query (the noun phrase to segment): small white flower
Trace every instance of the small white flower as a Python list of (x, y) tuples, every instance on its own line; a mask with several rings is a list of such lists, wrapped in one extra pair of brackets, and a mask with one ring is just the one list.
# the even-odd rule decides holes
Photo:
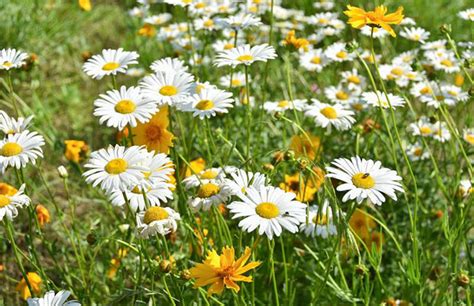
[(152, 75), (146, 77), (140, 82), (141, 91), (145, 99), (158, 101), (157, 102), (159, 106), (166, 104), (172, 106), (176, 106), (187, 101), (188, 97), (195, 91), (194, 77), (190, 74), (185, 72), (177, 72), (170, 70), (168, 71), (159, 71)]
[(192, 211), (196, 212), (201, 210), (206, 211), (210, 210), (212, 206), (216, 206), (227, 201), (230, 195), (230, 191), (224, 180), (220, 179), (214, 180), (205, 180), (208, 182), (203, 182), (199, 186), (197, 190), (196, 197), (189, 199), (188, 203)]
[[(243, 87), (246, 85), (246, 81), (245, 74), (241, 72), (234, 72), (232, 75), (232, 79), (230, 75), (227, 75), (220, 78), (220, 85), (224, 87), (228, 87), (230, 86), (233, 88)], [(249, 75), (249, 82), (251, 82), (251, 79)]]
[(80, 306), (81, 304), (74, 300), (66, 302), (69, 297), (71, 293), (65, 290), (62, 290), (57, 293), (51, 290), (46, 293), (42, 298), (28, 298), (27, 302), (29, 306)]
[(306, 52), (300, 56), (300, 65), (305, 69), (308, 71), (313, 71), (320, 72), (328, 63), (328, 61), (322, 49), (313, 49), (307, 52)]
[(446, 142), (447, 140), (451, 139), (451, 135), (449, 131), (447, 123), (445, 122), (438, 121), (432, 125), (433, 129), (433, 133), (432, 135), (433, 139), (434, 139), (442, 143)]
[(30, 205), (31, 200), (28, 196), (24, 194), (25, 185), (23, 184), (20, 188), (14, 195), (0, 194), (0, 221), (2, 221), (4, 217), (8, 218), (9, 220), (13, 220), (18, 214), (18, 209), (16, 208), (20, 208)]
[(25, 167), (27, 163), (35, 164), (37, 157), (43, 157), (43, 152), (41, 147), (45, 144), (44, 137), (35, 132), (31, 132), (26, 130), (20, 133), (12, 134), (7, 135), (3, 140), (0, 140), (0, 172), (4, 173), (7, 167), (10, 166), (19, 169)]
[(459, 194), (463, 197), (467, 197), (472, 194), (474, 194), (474, 187), (472, 187), (472, 184), (470, 180), (466, 179), (465, 180), (461, 180), (460, 183), (458, 190), (459, 190)]
[(287, 110), (291, 110), (296, 109), (294, 110), (300, 111), (304, 110), (307, 104), (307, 100), (305, 99), (296, 99), (292, 101), (284, 100), (274, 102), (270, 102), (270, 101), (264, 103), (263, 107), (268, 113), (272, 114), (278, 112), (283, 112)]
[(183, 61), (177, 58), (166, 57), (168, 58), (164, 58), (157, 60), (156, 60), (151, 64), (150, 69), (154, 71), (155, 72), (163, 72), (174, 71), (178, 73), (184, 72), (188, 72), (188, 68)]
[(377, 38), (382, 38), (387, 36), (391, 34), (384, 29), (382, 28), (372, 27), (367, 25), (361, 28), (361, 32), (363, 35), (371, 37), (372, 35), (372, 30), (373, 32), (373, 37), (379, 39)]
[(25, 64), (25, 61), (28, 57), (27, 53), (13, 49), (8, 48), (10, 49), (4, 49), (0, 50), (0, 70), (9, 70), (15, 68), (19, 68)]
[(471, 145), (474, 145), (474, 128), (465, 128), (463, 131), (463, 139), (468, 143)]
[(235, 32), (240, 30), (258, 26), (262, 25), (261, 19), (257, 16), (250, 14), (241, 13), (236, 15), (231, 15), (225, 18), (220, 18), (215, 21), (220, 27), (225, 28), (233, 29)]
[(399, 35), (409, 40), (418, 42), (423, 43), (429, 38), (430, 34), (429, 32), (424, 29), (420, 27), (413, 27), (409, 28), (403, 28)]
[(129, 65), (138, 63), (137, 59), (139, 56), (137, 52), (132, 52), (124, 51), (121, 47), (117, 50), (111, 49), (103, 49), (101, 56), (100, 54), (92, 56), (83, 66), (83, 69), (85, 73), (95, 79), (101, 79), (105, 76), (110, 75), (115, 75), (118, 73), (125, 73)]
[(378, 91), (377, 93), (375, 92), (366, 92), (362, 94), (363, 99), (370, 105), (374, 106), (375, 107), (381, 107), (385, 109), (389, 108), (391, 106), (392, 108), (396, 108), (404, 105), (406, 101), (402, 98), (393, 94), (389, 93), (386, 95), (382, 92)]
[(137, 228), (138, 236), (145, 239), (151, 236), (162, 235), (166, 235), (177, 230), (177, 221), (181, 220), (180, 214), (175, 211), (171, 208), (167, 207), (162, 207), (154, 206), (149, 208), (144, 212), (138, 213), (136, 217), (137, 223)]
[(169, 13), (160, 13), (162, 14), (154, 15), (150, 16), (144, 19), (144, 22), (148, 24), (155, 25), (155, 26), (162, 25), (171, 20), (172, 19), (172, 15)]
[(341, 72), (342, 80), (341, 82), (346, 85), (349, 90), (357, 91), (361, 91), (362, 90), (360, 89), (365, 87), (365, 78), (359, 74), (357, 70), (355, 69), (350, 70), (352, 71), (345, 71)]
[(258, 172), (254, 173), (245, 171), (239, 168), (237, 171), (230, 173), (231, 179), (225, 179), (226, 183), (229, 188), (232, 195), (236, 195), (245, 194), (248, 188), (252, 187), (258, 190), (261, 187), (265, 185), (266, 181), (266, 176)]
[(247, 65), (248, 66), (255, 62), (260, 61), (265, 62), (270, 59), (273, 59), (277, 57), (275, 50), (273, 47), (266, 44), (258, 45), (252, 47), (247, 44), (246, 45), (235, 48), (228, 50), (223, 51), (217, 54), (215, 62), (215, 65), (219, 67), (226, 66), (231, 66), (235, 67), (241, 64)]
[(332, 235), (337, 235), (337, 229), (334, 223), (332, 209), (329, 204), (329, 200), (325, 200), (322, 206), (320, 208), (318, 205), (310, 206), (309, 209), (309, 221), (307, 225), (304, 221), (300, 226), (300, 231), (304, 232), (306, 236), (310, 236), (312, 237), (319, 236), (325, 239)]
[(337, 62), (352, 61), (355, 57), (356, 56), (352, 53), (348, 53), (350, 52), (346, 49), (346, 45), (345, 43), (337, 42), (327, 47), (327, 48), (325, 52), (326, 57), (330, 59), (332, 61)]
[(320, 127), (326, 128), (329, 126), (334, 126), (337, 130), (341, 130), (341, 131), (350, 129), (355, 121), (354, 117), (353, 119), (354, 112), (345, 108), (342, 104), (337, 104), (333, 105), (322, 103), (314, 99), (313, 100), (313, 104), (309, 105), (305, 114), (305, 115), (313, 118), (317, 126), (322, 126)]
[(458, 14), (459, 17), (465, 20), (472, 21), (474, 21), (474, 8), (470, 8), (463, 11), (460, 11)]
[(234, 100), (232, 98), (232, 93), (227, 92), (219, 89), (213, 88), (208, 89), (202, 89), (199, 93), (192, 96), (188, 98), (188, 102), (184, 104), (180, 107), (181, 110), (187, 112), (193, 112), (193, 117), (199, 117), (201, 120), (205, 118), (211, 118), (217, 114), (228, 113), (228, 108), (232, 108)]
[(406, 149), (407, 156), (413, 161), (425, 160), (425, 159), (429, 158), (429, 152), (423, 148), (423, 145), (419, 142), (414, 143), (416, 144), (410, 144)]
[(433, 125), (429, 120), (427, 117), (421, 116), (418, 121), (414, 123), (412, 123), (408, 126), (408, 130), (412, 133), (413, 136), (419, 136), (428, 137), (433, 135), (434, 130)]
[(12, 117), (11, 117), (5, 112), (0, 110), (0, 131), (1, 131), (5, 134), (13, 134), (20, 133), (26, 130), (30, 124), (30, 123), (34, 116), (30, 116), (26, 118), (20, 117), (16, 119)]
[(325, 96), (331, 101), (335, 103), (339, 103), (344, 104), (351, 103), (355, 100), (358, 100), (359, 92), (361, 91), (355, 90), (350, 90), (346, 86), (342, 86), (341, 84), (337, 86), (330, 86), (325, 88), (324, 91)]

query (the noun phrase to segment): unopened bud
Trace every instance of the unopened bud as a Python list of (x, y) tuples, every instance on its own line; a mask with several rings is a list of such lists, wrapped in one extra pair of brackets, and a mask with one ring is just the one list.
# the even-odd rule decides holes
[(444, 24), (440, 26), (440, 31), (443, 33), (449, 33), (447, 34), (451, 33), (452, 29), (450, 24)]
[(274, 170), (274, 166), (271, 164), (267, 163), (263, 165), (264, 170), (268, 171), (272, 171)]
[(68, 173), (67, 169), (63, 166), (59, 166), (57, 169), (59, 176), (64, 179), (68, 177)]
[(186, 270), (181, 271), (180, 276), (181, 279), (186, 280), (190, 280), (191, 278), (191, 273), (188, 269), (184, 269)]
[(159, 265), (160, 269), (163, 273), (169, 273), (172, 269), (173, 266), (172, 265), (171, 261), (165, 259), (161, 261)]
[(457, 281), (458, 285), (464, 287), (468, 287), (470, 284), (470, 279), (468, 275), (464, 273), (462, 273), (458, 276)]

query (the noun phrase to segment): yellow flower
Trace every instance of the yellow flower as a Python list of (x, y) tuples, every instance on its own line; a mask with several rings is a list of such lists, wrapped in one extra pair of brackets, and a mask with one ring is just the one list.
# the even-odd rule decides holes
[(302, 176), (300, 177), (299, 173), (295, 173), (294, 175), (285, 175), (285, 181), (281, 183), (279, 187), (284, 190), (288, 192), (292, 192), (296, 194), (296, 198), (298, 201), (305, 202), (312, 201), (316, 192), (319, 189), (315, 187), (311, 179), (308, 179)]
[(168, 107), (167, 106), (160, 108), (160, 111), (153, 116), (150, 121), (144, 124), (140, 123), (134, 128), (132, 128), (133, 138), (135, 145), (145, 145), (149, 151), (153, 150), (162, 153), (169, 153), (169, 149), (173, 144), (173, 134), (167, 130), (169, 124), (168, 113)]
[(89, 0), (79, 0), (78, 2), (80, 7), (85, 11), (90, 11), (92, 8), (91, 1)]
[(211, 285), (208, 289), (208, 294), (211, 295), (215, 293), (220, 294), (224, 291), (224, 286), (237, 292), (241, 289), (236, 282), (240, 281), (247, 282), (252, 282), (252, 277), (242, 275), (246, 272), (257, 267), (262, 263), (258, 262), (253, 262), (246, 264), (251, 254), (251, 249), (247, 247), (246, 248), (243, 255), (239, 259), (235, 260), (235, 252), (233, 247), (226, 247), (222, 249), (222, 254), (219, 256), (215, 250), (209, 251), (207, 256), (203, 263), (196, 264), (196, 266), (190, 269), (191, 277), (196, 279), (195, 288), (204, 286)]
[(291, 138), (289, 147), (296, 153), (296, 157), (303, 156), (313, 160), (321, 153), (320, 144), (320, 138), (307, 133), (308, 137), (304, 135), (295, 135)]
[[(40, 276), (36, 273), (34, 272), (30, 272), (28, 273), (27, 274), (27, 278), (35, 295), (37, 295), (41, 292), (40, 287), (42, 281)], [(24, 278), (23, 277), (19, 283), (18, 283), (16, 287), (16, 291), (20, 292), (21, 297), (25, 300), (27, 300), (30, 296), (31, 298), (31, 293), (26, 282)]]
[(282, 44), (285, 46), (291, 46), (298, 50), (299, 49), (303, 49), (304, 51), (308, 51), (309, 41), (303, 38), (298, 38), (295, 36), (295, 32), (296, 31), (293, 30), (289, 31), (286, 37), (283, 41)]
[(50, 223), (50, 214), (46, 207), (40, 204), (38, 205), (37, 205), (35, 210), (37, 215), (38, 221), (41, 227), (43, 227), (45, 223)]
[(138, 30), (137, 34), (141, 36), (150, 37), (154, 37), (156, 34), (156, 30), (154, 26), (150, 24), (146, 23)]
[(349, 17), (348, 23), (353, 27), (357, 29), (360, 29), (366, 25), (374, 27), (381, 27), (391, 34), (394, 38), (396, 35), (390, 24), (400, 24), (404, 17), (403, 12), (403, 7), (399, 7), (395, 12), (386, 15), (387, 11), (387, 7), (383, 5), (378, 6), (372, 11), (366, 11), (363, 9), (349, 5), (347, 5), (348, 10), (343, 13)]
[(370, 238), (369, 234), (372, 229), (376, 227), (376, 224), (372, 217), (367, 213), (366, 212), (359, 209), (356, 209), (354, 213), (352, 215), (349, 221), (350, 226), (359, 237), (364, 240)]
[(8, 184), (4, 183), (0, 183), (0, 195), (3, 195), (12, 196), (17, 193), (18, 190), (12, 186)]
[(64, 154), (67, 160), (77, 163), (79, 163), (84, 156), (88, 154), (89, 148), (85, 141), (78, 140), (65, 140), (65, 146), (66, 144), (65, 152)]
[(188, 167), (186, 167), (185, 176), (186, 177), (188, 177), (194, 174), (200, 173), (200, 172), (204, 170), (206, 166), (206, 161), (202, 158), (200, 157), (195, 159), (190, 162)]

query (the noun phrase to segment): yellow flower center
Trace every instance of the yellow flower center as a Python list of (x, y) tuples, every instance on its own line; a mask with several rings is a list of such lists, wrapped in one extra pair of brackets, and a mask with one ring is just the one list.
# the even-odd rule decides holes
[(424, 94), (429, 94), (431, 93), (431, 89), (428, 87), (423, 87), (420, 91), (421, 94), (426, 95)]
[(129, 114), (134, 112), (136, 108), (136, 104), (131, 100), (126, 99), (119, 101), (115, 106), (115, 111), (122, 114)]
[(352, 75), (347, 78), (348, 82), (355, 84), (360, 84), (360, 82), (361, 82), (359, 77), (355, 75)]
[(224, 50), (229, 50), (234, 48), (234, 44), (232, 43), (228, 43), (224, 45)]
[(418, 34), (414, 34), (413, 37), (413, 39), (417, 41), (420, 40), (421, 36)]
[(211, 19), (207, 20), (202, 24), (206, 27), (212, 27), (214, 24), (213, 20), (209, 20)]
[(327, 118), (330, 119), (336, 119), (337, 117), (337, 113), (335, 109), (332, 107), (328, 106), (323, 108), (319, 112)]
[(416, 148), (414, 151), (414, 155), (419, 157), (420, 156), (421, 156), (423, 152), (422, 148)]
[(8, 68), (13, 66), (13, 64), (11, 62), (7, 61), (6, 60), (3, 64), (3, 66)]
[(336, 57), (342, 59), (343, 59), (347, 58), (347, 53), (344, 51), (340, 51), (336, 53)]
[(242, 82), (241, 81), (237, 79), (233, 79), (232, 82), (232, 86), (241, 86), (242, 84)]
[(440, 62), (443, 66), (449, 67), (452, 67), (453, 65), (452, 61), (448, 60), (449, 59), (445, 59)]
[(120, 64), (116, 62), (109, 62), (105, 64), (104, 64), (102, 68), (102, 70), (107, 71), (111, 71), (116, 69), (119, 68)]
[(315, 56), (311, 59), (311, 63), (313, 64), (317, 64), (316, 65), (321, 63), (321, 58), (319, 56)]
[(201, 100), (201, 101), (197, 103), (195, 107), (199, 110), (209, 110), (213, 108), (214, 107), (214, 103), (210, 100)]
[(340, 100), (347, 100), (349, 96), (348, 95), (346, 92), (342, 91), (338, 91), (336, 94), (336, 98)]
[(283, 100), (278, 102), (278, 107), (287, 107), (289, 106), (289, 102), (287, 100)]
[(447, 92), (452, 96), (456, 97), (458, 94), (456, 91), (452, 90), (448, 90)]
[(328, 19), (324, 18), (320, 18), (319, 21), (320, 24), (327, 24), (329, 22)]
[(182, 0), (182, 3), (185, 4), (191, 4), (192, 2), (192, 0)]
[(158, 221), (167, 219), (169, 216), (169, 214), (164, 208), (156, 206), (154, 206), (147, 209), (144, 216), (144, 221), (147, 225), (154, 221)]
[(469, 143), (474, 145), (474, 135), (466, 135), (465, 138), (465, 140)]
[(427, 126), (422, 126), (424, 127), (420, 127), (420, 133), (424, 135), (430, 134), (432, 133), (432, 129), (431, 128)]
[(403, 74), (403, 69), (396, 67), (397, 68), (393, 68), (391, 71), (392, 74), (398, 76), (404, 75)]
[(11, 202), (10, 198), (4, 195), (0, 195), (0, 208), (4, 207), (10, 204)]
[(375, 182), (373, 178), (371, 177), (369, 173), (356, 173), (352, 178), (352, 182), (355, 186), (359, 188), (368, 189), (372, 188), (375, 184)]
[(115, 175), (121, 174), (127, 170), (128, 163), (123, 159), (121, 158), (117, 158), (110, 161), (109, 161), (105, 167), (105, 171), (110, 174)]
[(258, 204), (255, 209), (256, 213), (261, 217), (267, 219), (271, 219), (277, 217), (279, 214), (279, 210), (278, 206), (273, 203), (269, 202), (263, 202), (259, 204)]
[(146, 138), (151, 141), (155, 141), (159, 139), (160, 139), (161, 135), (162, 135), (162, 131), (160, 127), (156, 125), (150, 125), (146, 128), (145, 132)]
[(142, 194), (142, 192), (138, 186), (135, 186), (131, 191), (132, 193), (137, 194)]
[(201, 3), (197, 3), (195, 6), (195, 8), (199, 9), (207, 7), (205, 6), (207, 5), (203, 2), (199, 2)]
[(19, 153), (23, 152), (23, 149), (19, 144), (11, 142), (9, 142), (4, 144), (0, 151), (0, 155), (7, 157), (15, 156), (21, 154)]
[(238, 57), (237, 56), (237, 60), (241, 62), (249, 61), (253, 60), (253, 56), (251, 55), (242, 55)]
[(164, 85), (159, 91), (160, 94), (164, 96), (173, 96), (177, 94), (178, 90), (175, 86), (171, 85)]
[(212, 170), (207, 170), (200, 175), (200, 178), (203, 179), (214, 179), (218, 176), (218, 172), (217, 171), (210, 169)]
[(326, 215), (325, 214), (319, 215), (314, 216), (312, 220), (313, 223), (315, 224), (322, 225), (326, 225), (328, 224), (328, 220)]
[(201, 185), (197, 193), (198, 197), (201, 198), (208, 198), (217, 194), (218, 194), (220, 190), (219, 186), (216, 185), (212, 183), (208, 183)]

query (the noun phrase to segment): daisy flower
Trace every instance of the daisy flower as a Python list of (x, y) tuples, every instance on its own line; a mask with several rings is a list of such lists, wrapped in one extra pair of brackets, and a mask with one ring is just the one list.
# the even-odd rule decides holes
[(225, 181), (230, 190), (230, 193), (233, 195), (246, 194), (246, 190), (250, 187), (252, 187), (258, 190), (261, 187), (265, 185), (266, 181), (266, 176), (258, 172), (254, 173), (245, 171), (239, 168), (237, 171), (230, 173), (231, 179), (225, 179)]
[(472, 185), (471, 181), (466, 179), (467, 180), (461, 180), (458, 189), (458, 194), (462, 197), (467, 197), (472, 194), (474, 194), (474, 187), (472, 187)]
[(424, 29), (420, 27), (413, 27), (409, 28), (403, 28), (401, 32), (400, 31), (400, 36), (401, 36), (409, 40), (418, 42), (423, 43), (429, 38), (430, 34), (429, 32)]
[(471, 145), (474, 145), (474, 128), (467, 128), (463, 130), (463, 139), (468, 143)]
[[(228, 87), (230, 84), (232, 88), (244, 87), (246, 85), (246, 81), (245, 74), (241, 72), (234, 72), (231, 78), (231, 75), (227, 75), (220, 78), (220, 85), (226, 87)], [(249, 77), (249, 83), (251, 80), (250, 75)]]
[(158, 109), (156, 101), (144, 99), (140, 91), (140, 87), (134, 87), (126, 88), (125, 86), (121, 86), (120, 90), (112, 90), (100, 95), (100, 98), (94, 101), (95, 110), (94, 111), (94, 115), (98, 117), (100, 124), (106, 123), (107, 126), (116, 128), (122, 130), (128, 125), (135, 127), (137, 126), (137, 121), (141, 123), (146, 123), (156, 113)]
[(425, 137), (432, 136), (434, 130), (433, 125), (429, 120), (427, 117), (422, 116), (419, 119), (416, 123), (411, 123), (408, 128), (408, 129), (412, 134), (414, 136), (421, 136)]
[(169, 13), (160, 13), (162, 14), (154, 15), (150, 16), (144, 19), (144, 21), (145, 23), (157, 26), (162, 25), (171, 20), (172, 19), (172, 15)]
[(101, 149), (91, 153), (89, 163), (83, 167), (91, 169), (82, 174), (86, 178), (86, 182), (92, 184), (94, 187), (98, 185), (106, 192), (111, 192), (117, 189), (124, 192), (138, 185), (145, 177), (144, 172), (148, 170), (142, 164), (147, 152), (142, 147), (134, 146), (127, 148), (116, 144), (115, 147), (110, 146), (106, 149)]
[(341, 130), (341, 131), (350, 129), (353, 124), (355, 120), (353, 116), (354, 112), (345, 108), (342, 104), (337, 104), (333, 105), (322, 103), (316, 100), (313, 100), (313, 104), (309, 105), (305, 114), (305, 115), (313, 118), (317, 126), (325, 128), (329, 126), (334, 126), (337, 130)]
[(29, 306), (80, 306), (81, 304), (74, 300), (66, 302), (69, 297), (71, 293), (65, 290), (62, 290), (57, 293), (51, 290), (46, 293), (43, 297), (39, 298), (28, 298), (27, 302)]
[[(206, 183), (211, 181), (220, 180), (224, 179), (226, 177), (227, 167), (223, 168), (211, 168), (200, 171), (199, 173), (195, 173), (189, 176), (185, 179), (184, 178), (183, 183), (187, 189), (201, 185), (202, 183)], [(228, 172), (233, 172), (234, 171), (230, 171)]]
[(452, 73), (461, 71), (457, 60), (454, 54), (450, 52), (442, 52), (442, 54), (436, 54), (432, 52), (426, 54), (429, 63), (433, 66), (435, 70), (443, 71), (447, 73)]
[[(420, 99), (422, 102), (426, 103), (430, 106), (433, 106), (433, 88), (437, 88), (437, 84), (433, 82), (429, 82), (421, 81), (423, 82), (418, 82), (413, 84), (412, 88), (410, 90), (410, 94), (416, 98)], [(439, 104), (437, 100), (435, 99), (436, 104)]]
[(191, 0), (163, 0), (163, 2), (174, 6), (179, 6), (184, 7), (189, 6), (194, 2)]
[(381, 205), (385, 200), (385, 195), (397, 201), (395, 191), (404, 192), (400, 181), (403, 179), (397, 175), (396, 171), (382, 167), (380, 161), (375, 161), (362, 159), (358, 156), (349, 159), (343, 158), (336, 159), (332, 163), (333, 167), (327, 167), (327, 177), (334, 178), (343, 182), (343, 184), (337, 186), (336, 190), (346, 192), (342, 200), (344, 202), (355, 199), (359, 204), (365, 199), (369, 199), (374, 205)]
[(239, 14), (217, 19), (216, 22), (220, 27), (225, 28), (233, 29), (234, 31), (238, 31), (252, 27), (256, 27), (262, 25), (261, 19), (259, 17), (252, 14), (239, 13)]
[(27, 129), (30, 124), (30, 123), (34, 116), (30, 116), (26, 118), (20, 117), (16, 119), (12, 117), (11, 117), (5, 112), (0, 110), (0, 131), (2, 131), (5, 135), (9, 134), (13, 134), (20, 133), (27, 130)]
[(414, 143), (416, 144), (410, 144), (406, 149), (407, 156), (413, 161), (425, 160), (425, 159), (429, 158), (429, 152), (423, 148), (422, 144), (419, 142)]
[[(383, 28), (372, 27), (370, 26), (365, 26), (361, 28), (361, 32), (363, 35), (371, 37), (372, 36), (377, 39), (385, 37), (391, 34)], [(373, 34), (372, 35), (372, 30), (373, 32)]]
[(132, 52), (124, 51), (121, 47), (117, 50), (111, 49), (104, 49), (101, 55), (94, 55), (83, 65), (83, 69), (85, 73), (95, 79), (101, 79), (105, 76), (110, 75), (115, 75), (118, 73), (125, 73), (129, 65), (138, 63), (137, 59), (139, 56), (137, 52)]
[(464, 102), (465, 100), (466, 102), (469, 97), (468, 93), (463, 91), (461, 88), (454, 85), (442, 85), (441, 88), (441, 93), (442, 97), (439, 97), (443, 103), (449, 106), (451, 106), (455, 105), (459, 102)]
[(0, 194), (0, 221), (2, 221), (4, 217), (8, 218), (9, 220), (13, 220), (18, 214), (17, 208), (27, 206), (30, 204), (31, 200), (28, 196), (24, 194), (25, 185), (23, 184), (20, 189), (16, 191), (13, 195), (5, 194)]
[(309, 24), (318, 26), (325, 27), (330, 25), (331, 20), (335, 19), (339, 16), (338, 15), (337, 13), (328, 12), (324, 12), (322, 13), (318, 13), (310, 17), (308, 21)]
[(284, 100), (283, 100), (275, 102), (265, 102), (263, 106), (264, 109), (269, 113), (283, 112), (287, 110), (294, 109), (298, 111), (302, 111), (306, 106), (307, 104), (307, 100), (305, 99), (296, 99), (292, 101)]
[(273, 47), (266, 44), (258, 45), (252, 47), (247, 44), (242, 46), (228, 50), (223, 51), (218, 53), (215, 61), (215, 65), (219, 67), (226, 66), (230, 66), (235, 67), (241, 64), (247, 65), (248, 66), (255, 62), (260, 61), (265, 62), (270, 59), (273, 59), (277, 57), (275, 50)]
[(197, 94), (195, 94), (188, 99), (189, 102), (185, 104), (180, 109), (187, 112), (193, 112), (193, 117), (198, 117), (202, 120), (205, 118), (211, 118), (217, 114), (226, 113), (228, 112), (228, 108), (232, 108), (234, 100), (232, 98), (232, 94), (228, 92), (218, 89), (212, 88), (207, 89), (203, 89)]
[(310, 237), (320, 236), (325, 239), (329, 237), (328, 236), (337, 234), (337, 229), (334, 223), (332, 210), (327, 199), (320, 208), (318, 205), (310, 206), (309, 209), (309, 222), (307, 223), (303, 222), (300, 226), (300, 231), (304, 232), (306, 236), (312, 236)]
[(298, 226), (305, 220), (306, 212), (306, 205), (293, 199), (297, 196), (293, 193), (283, 191), (282, 189), (270, 186), (263, 186), (258, 189), (251, 187), (247, 188), (247, 193), (238, 195), (241, 201), (233, 201), (228, 207), (233, 219), (243, 218), (239, 223), (239, 227), (248, 232), (252, 232), (258, 228), (259, 235), (265, 234), (269, 239), (273, 239), (273, 235), (279, 237), (284, 229), (288, 230), (289, 232), (294, 233), (298, 231)]
[(16, 68), (19, 68), (24, 65), (26, 60), (28, 57), (27, 53), (13, 49), (8, 48), (10, 49), (4, 49), (0, 50), (0, 70), (8, 70)]
[(330, 86), (325, 88), (324, 91), (325, 96), (330, 100), (335, 103), (340, 103), (344, 104), (349, 103), (356, 99), (359, 93), (358, 91), (352, 91), (347, 88), (344, 86), (339, 85), (337, 86)]
[(150, 69), (154, 71), (155, 72), (164, 72), (173, 71), (177, 73), (187, 72), (188, 68), (183, 61), (177, 58), (166, 57), (158, 60), (156, 60), (151, 64)]
[(150, 236), (163, 235), (163, 236), (176, 231), (177, 229), (177, 221), (181, 220), (180, 214), (175, 211), (171, 208), (167, 207), (161, 207), (155, 206), (147, 209), (146, 211), (138, 213), (136, 217), (137, 223), (137, 228), (138, 236), (142, 238), (149, 238)]
[(230, 195), (230, 191), (226, 184), (224, 180), (208, 180), (207, 182), (203, 182), (197, 189), (196, 197), (189, 199), (188, 203), (191, 209), (195, 212), (201, 210), (206, 211), (210, 210), (212, 206), (216, 206), (227, 201)]
[(0, 172), (4, 173), (7, 167), (10, 166), (19, 169), (25, 167), (28, 162), (35, 164), (37, 157), (43, 157), (43, 152), (41, 147), (45, 144), (44, 137), (35, 132), (31, 132), (26, 130), (20, 133), (12, 134), (7, 135), (3, 140), (0, 140)]
[(202, 17), (204, 18), (199, 18), (195, 20), (194, 19), (194, 24), (195, 30), (199, 31), (200, 30), (205, 30), (209, 31), (216, 30), (216, 25), (213, 19), (209, 17)]
[(322, 49), (312, 49), (300, 56), (300, 57), (299, 61), (301, 66), (308, 71), (313, 71), (320, 72), (328, 63), (328, 61)]
[(418, 73), (411, 68), (411, 66), (405, 63), (393, 63), (390, 65), (380, 65), (380, 73), (381, 77), (385, 80), (391, 80), (395, 81), (398, 86), (402, 87), (406, 87), (410, 81), (420, 81), (421, 79)]
[(460, 11), (458, 14), (459, 17), (465, 20), (472, 21), (474, 21), (474, 8), (470, 8), (463, 11)]
[(362, 94), (362, 99), (370, 105), (377, 107), (381, 107), (385, 109), (389, 108), (390, 106), (393, 108), (399, 107), (404, 105), (406, 101), (402, 98), (398, 96), (388, 93), (387, 96), (382, 92), (378, 91), (377, 92), (366, 92)]
[(433, 133), (432, 135), (433, 139), (434, 139), (442, 143), (446, 142), (447, 140), (451, 139), (451, 135), (448, 128), (447, 123), (445, 122), (438, 121), (432, 125), (433, 129)]
[(352, 61), (355, 57), (356, 56), (352, 53), (348, 53), (350, 52), (346, 49), (346, 43), (337, 42), (333, 44), (329, 46), (328, 46), (325, 52), (326, 57), (332, 61), (337, 62)]
[(163, 181), (161, 182), (155, 183), (150, 187), (145, 188), (138, 185), (131, 190), (123, 191), (116, 189), (109, 193), (109, 198), (111, 202), (114, 206), (118, 206), (122, 207), (128, 202), (132, 211), (141, 211), (145, 210), (147, 204), (151, 206), (159, 206), (163, 203), (167, 202), (173, 198), (173, 194), (171, 189), (175, 186), (171, 184)]
[(153, 100), (157, 101), (159, 105), (167, 104), (171, 106), (176, 106), (181, 103), (185, 102), (195, 89), (194, 78), (191, 74), (184, 72), (178, 72), (171, 70), (167, 71), (159, 71), (152, 75), (145, 77), (140, 84), (144, 98), (148, 100)]
[(363, 89), (365, 86), (365, 78), (359, 74), (357, 70), (355, 69), (350, 70), (352, 71), (344, 71), (341, 73), (342, 79), (343, 77), (342, 82), (346, 85), (349, 90), (360, 91), (362, 86)]

